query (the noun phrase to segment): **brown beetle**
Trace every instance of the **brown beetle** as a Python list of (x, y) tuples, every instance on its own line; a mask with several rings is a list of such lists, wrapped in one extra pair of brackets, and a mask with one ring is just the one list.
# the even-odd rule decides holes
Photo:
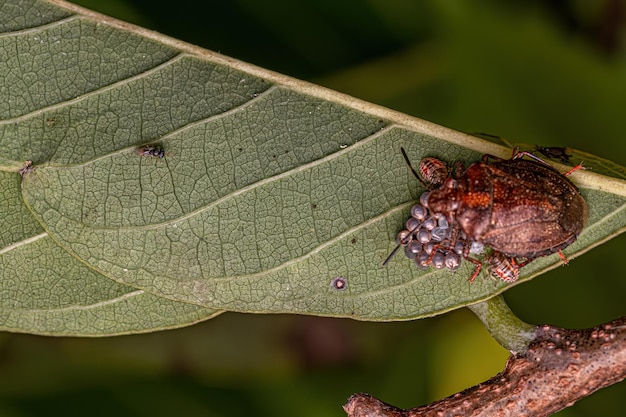
[[(451, 225), (457, 225), (465, 234), (469, 240), (483, 243), (508, 258), (510, 263), (520, 268), (536, 258), (560, 251), (575, 241), (586, 223), (588, 212), (587, 205), (575, 186), (565, 176), (537, 157), (527, 152), (518, 152), (509, 161), (485, 154), (480, 162), (474, 163), (462, 172), (457, 171), (456, 178), (448, 178), (440, 188), (431, 191), (427, 200), (428, 207), (432, 212), (445, 214)], [(479, 264), (469, 281), (475, 279), (481, 268)], [(517, 264), (514, 258), (527, 258), (522, 264)], [(499, 255), (495, 255), (496, 262), (503, 262)], [(524, 155), (533, 159), (523, 159)]]

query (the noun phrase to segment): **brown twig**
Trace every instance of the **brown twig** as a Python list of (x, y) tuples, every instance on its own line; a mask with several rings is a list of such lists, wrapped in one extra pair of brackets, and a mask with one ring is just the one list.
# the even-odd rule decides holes
[(491, 416), (530, 416), (534, 417), (549, 416), (600, 389), (626, 379), (626, 316), (616, 320), (593, 328), (581, 330), (569, 330), (546, 325), (538, 327), (536, 335), (525, 352), (510, 356), (503, 372), (485, 382), (456, 394), (428, 405), (408, 410), (403, 410), (387, 404), (367, 394), (354, 394), (343, 407), (349, 417), (426, 417), (471, 416), (476, 417)]

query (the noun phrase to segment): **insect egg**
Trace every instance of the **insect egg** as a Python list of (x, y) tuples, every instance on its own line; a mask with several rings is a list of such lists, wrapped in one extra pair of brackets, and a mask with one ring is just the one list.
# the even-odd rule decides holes
[(436, 222), (435, 218), (431, 217), (427, 217), (424, 221), (423, 220), (422, 227), (428, 230), (433, 230), (435, 227), (437, 222)]
[(415, 254), (416, 254), (422, 251), (422, 244), (416, 241), (412, 241), (407, 245), (407, 249), (410, 253)]
[(445, 216), (441, 214), (436, 214), (435, 216), (437, 220), (437, 225), (442, 228), (449, 228), (449, 224)]
[(453, 250), (456, 254), (461, 255), (462, 255), (465, 247), (465, 243), (464, 242), (459, 240), (455, 244)]
[(408, 245), (404, 249), (405, 256), (410, 259), (414, 259), (415, 258), (417, 254), (411, 251)]
[(413, 217), (412, 217), (408, 219), (405, 224), (406, 229), (407, 229), (410, 231), (418, 229), (421, 223), (419, 220)]
[(423, 247), (424, 253), (425, 251), (428, 255), (432, 254), (432, 253), (434, 249), (435, 243), (431, 242), (429, 242), (423, 245)]
[(417, 256), (415, 260), (417, 266), (421, 268), (427, 268), (428, 266), (428, 262), (430, 255), (425, 252), (420, 252)]
[(406, 245), (407, 242), (410, 235), (411, 235), (411, 231), (407, 230), (401, 230), (397, 235), (396, 240), (396, 244), (401, 245)]
[(431, 232), (432, 238), (433, 241), (437, 241), (438, 242), (442, 241), (448, 237), (448, 230), (444, 228), (439, 227), (435, 227)]
[(431, 239), (431, 234), (428, 230), (422, 229), (421, 229), (417, 232), (416, 237), (417, 241), (421, 243), (426, 243), (430, 241)]
[(457, 270), (460, 265), (460, 256), (453, 252), (449, 253), (445, 255), (444, 263), (446, 267), (452, 270)]
[(437, 269), (441, 269), (444, 265), (444, 254), (438, 251), (433, 255), (431, 263), (432, 263), (433, 268), (434, 267)]
[(427, 191), (423, 193), (420, 196), (419, 200), (421, 205), (426, 208), (428, 207), (427, 201), (430, 193)]
[(410, 259), (414, 259), (422, 250), (422, 245), (416, 241), (412, 241), (410, 244), (405, 247), (404, 251), (406, 256)]
[(419, 204), (417, 204), (412, 207), (411, 212), (411, 216), (416, 219), (421, 220), (422, 220), (426, 217), (427, 213), (427, 209), (423, 206)]

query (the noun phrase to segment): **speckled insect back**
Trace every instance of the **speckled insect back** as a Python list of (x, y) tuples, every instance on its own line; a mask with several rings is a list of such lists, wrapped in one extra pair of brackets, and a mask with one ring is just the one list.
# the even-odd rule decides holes
[[(441, 188), (430, 192), (427, 203), (431, 211), (445, 214), (450, 223), (457, 224), (471, 240), (480, 242), (511, 257), (537, 258), (557, 252), (574, 242), (586, 223), (588, 210), (585, 202), (575, 186), (562, 174), (533, 155), (523, 152), (506, 161), (486, 154), (481, 161), (473, 164), (455, 179), (449, 178)], [(527, 155), (535, 159), (521, 159)]]

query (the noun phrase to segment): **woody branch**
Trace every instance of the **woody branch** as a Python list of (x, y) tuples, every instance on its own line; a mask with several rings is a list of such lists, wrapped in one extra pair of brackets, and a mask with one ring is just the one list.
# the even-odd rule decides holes
[(600, 389), (626, 379), (626, 316), (613, 321), (590, 329), (570, 330), (546, 325), (537, 327), (533, 338), (525, 351), (510, 355), (503, 372), (487, 381), (449, 397), (421, 407), (405, 410), (394, 407), (366, 394), (354, 394), (344, 406), (348, 417), (418, 417), (435, 416), (440, 417), (470, 415), (475, 417), (490, 416), (531, 416), (535, 417), (548, 416), (566, 407)]

